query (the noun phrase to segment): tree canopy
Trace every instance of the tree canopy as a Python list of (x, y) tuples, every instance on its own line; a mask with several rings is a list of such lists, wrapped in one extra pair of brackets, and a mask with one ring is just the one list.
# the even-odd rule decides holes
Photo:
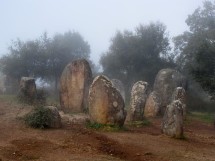
[(13, 41), (9, 49), (9, 53), (0, 59), (1, 63), (1, 68), (4, 74), (14, 79), (19, 80), (23, 76), (32, 76), (36, 78), (40, 78), (49, 81), (55, 81), (55, 85), (56, 85), (65, 66), (70, 62), (76, 59), (81, 58), (85, 58), (89, 60), (90, 52), (90, 46), (83, 38), (79, 33), (75, 32), (70, 32), (70, 31), (63, 34), (57, 34), (52, 37), (54, 38), (48, 38), (47, 34), (45, 33), (38, 39), (24, 42), (18, 39), (17, 41)]
[(125, 85), (129, 87), (135, 82), (141, 80), (147, 81), (153, 83), (155, 76), (160, 69), (168, 66), (172, 66), (173, 64), (169, 56), (170, 48), (168, 35), (166, 31), (166, 27), (162, 23), (158, 22), (156, 23), (151, 23), (148, 25), (140, 25), (136, 28), (134, 32), (130, 31), (126, 31), (122, 32), (118, 31), (111, 41), (111, 44), (108, 51), (101, 56), (100, 63), (103, 68), (105, 74), (112, 78), (116, 78), (122, 80)]
[(215, 2), (213, 3), (210, 1), (204, 1), (202, 8), (197, 8), (186, 20), (187, 25), (189, 26), (189, 30), (178, 36), (174, 38), (175, 51), (178, 55), (177, 62), (181, 69), (186, 73), (194, 78), (198, 82), (199, 82), (202, 87), (211, 94), (215, 95)]

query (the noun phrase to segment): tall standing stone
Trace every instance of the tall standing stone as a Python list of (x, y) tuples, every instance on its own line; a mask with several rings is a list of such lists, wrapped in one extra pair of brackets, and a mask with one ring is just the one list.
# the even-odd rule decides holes
[(185, 90), (186, 86), (186, 80), (184, 76), (179, 72), (177, 70), (169, 69), (163, 69), (159, 71), (155, 79), (154, 88), (153, 86), (153, 91), (155, 91), (157, 95), (160, 99), (160, 103), (161, 113), (165, 113), (164, 112), (168, 104), (170, 104), (172, 100), (172, 96), (174, 91), (176, 87), (183, 87)]
[(20, 81), (20, 86), (19, 97), (21, 101), (31, 104), (35, 102), (36, 96), (36, 88), (35, 79), (30, 77), (22, 77)]
[(179, 100), (182, 104), (183, 112), (183, 116), (185, 119), (186, 115), (186, 93), (184, 88), (182, 87), (177, 87), (174, 92), (172, 97), (173, 101), (175, 100)]
[(113, 79), (111, 80), (113, 87), (114, 87), (119, 91), (125, 102), (125, 91), (123, 83), (119, 80), (117, 79)]
[(168, 105), (164, 114), (162, 125), (162, 131), (163, 133), (172, 137), (179, 138), (183, 138), (183, 110), (181, 101), (177, 100), (175, 100), (169, 105)]
[(102, 124), (110, 124), (122, 126), (124, 123), (126, 116), (126, 112), (124, 109), (124, 101), (121, 95), (117, 89), (113, 87), (113, 86), (110, 80), (106, 77), (102, 75), (101, 76), (97, 76), (94, 80), (90, 88), (89, 93), (89, 112), (91, 121), (94, 122)]
[(148, 83), (143, 81), (137, 81), (133, 86), (131, 91), (131, 95), (130, 108), (128, 112), (128, 121), (139, 121), (143, 120), (143, 113), (147, 97), (148, 93)]
[(144, 116), (147, 117), (154, 117), (159, 116), (160, 112), (160, 100), (157, 94), (153, 91), (154, 92), (151, 92), (146, 101), (146, 102), (144, 110)]
[(65, 68), (61, 76), (60, 83), (60, 101), (61, 107), (64, 112), (84, 112), (88, 110), (88, 102), (87, 100), (89, 91), (89, 87), (92, 80), (92, 74), (90, 66), (88, 62), (84, 59), (80, 59), (68, 64)]

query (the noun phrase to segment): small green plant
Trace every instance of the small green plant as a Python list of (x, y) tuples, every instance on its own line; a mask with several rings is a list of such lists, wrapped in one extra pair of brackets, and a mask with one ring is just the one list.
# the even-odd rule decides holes
[(49, 128), (49, 127), (51, 120), (51, 113), (50, 109), (45, 108), (41, 106), (42, 107), (38, 107), (34, 108), (34, 109), (31, 113), (26, 115), (24, 119), (25, 123), (29, 126), (35, 128), (39, 128), (43, 129), (45, 128)]

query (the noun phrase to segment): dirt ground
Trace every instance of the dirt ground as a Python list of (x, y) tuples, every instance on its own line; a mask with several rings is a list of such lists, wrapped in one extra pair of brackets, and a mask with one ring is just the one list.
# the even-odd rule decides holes
[(185, 123), (185, 139), (181, 140), (174, 139), (161, 134), (160, 129), (160, 119), (151, 120), (152, 124), (151, 125), (137, 128), (135, 127), (128, 127), (129, 130), (117, 132), (104, 132), (86, 128), (85, 125), (65, 119), (63, 121), (63, 129), (50, 129), (46, 130), (34, 129), (27, 127), (24, 124), (21, 117), (31, 109), (30, 107), (18, 105), (12, 103), (0, 102), (0, 161), (27, 161), (31, 160), (40, 161), (123, 161), (121, 160), (130, 161), (215, 161), (215, 130), (212, 125), (208, 125), (195, 120), (190, 120)]

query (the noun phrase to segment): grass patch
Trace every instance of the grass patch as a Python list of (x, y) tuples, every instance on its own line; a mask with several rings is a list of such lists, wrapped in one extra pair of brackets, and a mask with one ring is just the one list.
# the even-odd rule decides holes
[(195, 120), (199, 120), (206, 123), (213, 123), (214, 121), (214, 115), (210, 113), (198, 112), (191, 112), (189, 116), (192, 118), (197, 119)]
[(16, 95), (8, 95), (10, 94), (7, 95), (3, 94), (5, 95), (0, 95), (0, 101), (10, 103), (18, 103), (18, 100)]
[(151, 122), (148, 120), (146, 119), (142, 121), (133, 121), (128, 123), (128, 126), (137, 127), (139, 127), (137, 128), (151, 125)]
[(128, 130), (125, 128), (126, 127), (116, 125), (106, 124), (95, 123), (91, 123), (89, 120), (86, 124), (86, 127), (89, 128), (101, 131), (110, 132), (126, 131)]

